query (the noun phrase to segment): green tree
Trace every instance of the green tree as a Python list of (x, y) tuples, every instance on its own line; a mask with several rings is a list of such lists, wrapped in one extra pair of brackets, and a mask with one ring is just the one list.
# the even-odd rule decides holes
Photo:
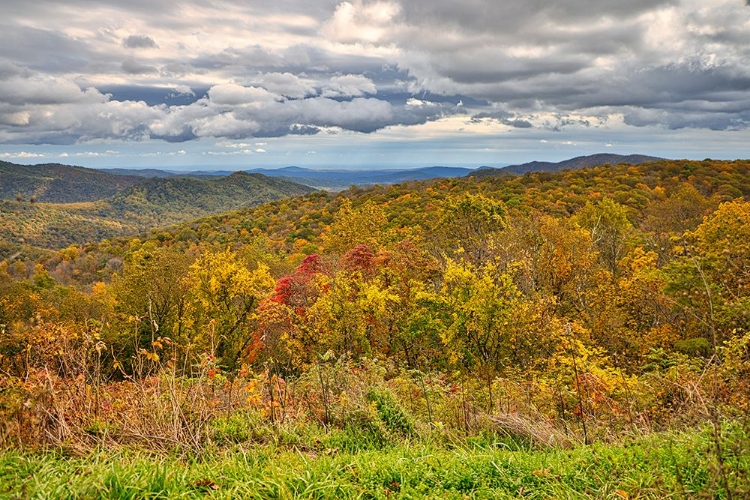
[(135, 321), (140, 327), (142, 342), (151, 343), (159, 336), (169, 337), (175, 341), (184, 342), (183, 333), (185, 310), (185, 303), (188, 287), (185, 281), (192, 258), (189, 254), (166, 247), (157, 247), (152, 244), (146, 244), (126, 255), (123, 271), (113, 277), (113, 291), (121, 318), (125, 322)]

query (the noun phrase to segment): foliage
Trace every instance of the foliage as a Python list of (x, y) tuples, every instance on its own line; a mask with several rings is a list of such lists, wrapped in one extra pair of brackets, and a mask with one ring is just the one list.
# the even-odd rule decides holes
[[(59, 446), (84, 452), (99, 447), (146, 446), (163, 452), (181, 450), (197, 456), (222, 445), (294, 446), (319, 453), (324, 439), (331, 450), (386, 449), (413, 439), (442, 444), (478, 442), (494, 435), (509, 447), (545, 448), (620, 442), (634, 434), (711, 425), (710, 470), (694, 492), (712, 487), (743, 491), (735, 458), (746, 452), (746, 441), (723, 447), (724, 432), (747, 422), (750, 204), (746, 199), (749, 170), (744, 162), (659, 162), (649, 164), (486, 179), (445, 180), (357, 190), (334, 196), (318, 192), (128, 238), (67, 247), (35, 260), (11, 253), (0, 265), (0, 437), (5, 447)], [(684, 475), (669, 484), (687, 488)]]

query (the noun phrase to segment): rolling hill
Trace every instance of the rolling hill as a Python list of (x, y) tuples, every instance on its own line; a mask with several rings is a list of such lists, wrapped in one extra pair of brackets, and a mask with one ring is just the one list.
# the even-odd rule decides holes
[(212, 213), (216, 213), (243, 207), (253, 206), (269, 201), (292, 196), (307, 194), (314, 190), (310, 187), (280, 179), (275, 179), (259, 174), (249, 174), (242, 172), (236, 172), (226, 177), (200, 179), (191, 177), (152, 178), (131, 187), (108, 200), (108, 204), (114, 213), (122, 217), (141, 217), (145, 214), (153, 214), (168, 224)]
[(607, 164), (613, 165), (628, 164), (635, 165), (664, 159), (663, 158), (641, 155), (593, 154), (595, 155), (581, 156), (559, 162), (547, 162), (535, 161), (518, 165), (513, 165), (502, 168), (483, 168), (473, 172), (469, 175), (477, 177), (490, 177), (508, 174), (513, 174), (520, 175), (531, 172), (555, 172), (569, 169), (573, 170)]
[(81, 167), (56, 164), (22, 165), (0, 161), (0, 199), (13, 199), (18, 195), (27, 200), (34, 197), (36, 201), (54, 203), (85, 202), (98, 200), (112, 196), (143, 181), (142, 177), (131, 175), (118, 175), (102, 171)]
[[(17, 245), (27, 244), (52, 249), (113, 237), (134, 235), (154, 227), (159, 227), (231, 210), (258, 205), (266, 202), (311, 193), (313, 189), (306, 186), (257, 174), (235, 173), (226, 177), (201, 179), (185, 177), (161, 178), (136, 178), (138, 182), (117, 191), (107, 198), (96, 199), (95, 193), (107, 192), (105, 187), (89, 186), (88, 191), (77, 185), (97, 176), (86, 177), (88, 169), (59, 166), (57, 172), (80, 174), (77, 182), (66, 180), (72, 185), (69, 199), (77, 200), (69, 203), (31, 202), (26, 198), (22, 201), (0, 201), (0, 237), (8, 246), (8, 253)], [(105, 176), (117, 180), (120, 176), (108, 174)], [(34, 177), (28, 176), (27, 181), (31, 184)], [(126, 177), (126, 184), (133, 179)]]
[(438, 178), (449, 178), (462, 177), (470, 174), (474, 170), (467, 168), (437, 166), (411, 169), (346, 170), (319, 170), (292, 166), (278, 169), (253, 169), (246, 172), (259, 173), (270, 176), (283, 178), (294, 182), (298, 182), (315, 188), (335, 191), (346, 189), (353, 185), (362, 187), (376, 185), (390, 185), (410, 181), (428, 180)]

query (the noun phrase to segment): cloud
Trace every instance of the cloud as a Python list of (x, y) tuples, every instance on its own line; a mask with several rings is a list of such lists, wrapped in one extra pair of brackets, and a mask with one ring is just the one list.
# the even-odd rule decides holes
[(260, 87), (246, 87), (235, 84), (223, 84), (212, 87), (208, 92), (209, 99), (212, 104), (229, 106), (256, 105), (266, 102), (271, 102), (281, 98)]
[[(88, 95), (74, 83), (62, 78), (39, 75), (24, 74), (25, 78), (20, 76), (0, 79), (0, 102), (20, 106), (42, 104), (63, 104), (84, 101)], [(91, 97), (99, 93), (93, 92), (87, 97)]]
[(17, 153), (0, 153), (0, 158), (19, 159), (38, 158), (42, 158), (48, 156), (40, 153), (21, 151)]
[(309, 135), (316, 134), (325, 129), (370, 133), (394, 125), (412, 125), (438, 119), (444, 116), (460, 112), (460, 107), (451, 103), (426, 102), (419, 107), (409, 106), (406, 102), (389, 101), (372, 97), (354, 97), (342, 99), (319, 95), (298, 99), (289, 99), (258, 87), (246, 87), (234, 84), (221, 84), (208, 89), (207, 96), (187, 106), (174, 107), (165, 111), (163, 117), (150, 125), (151, 136), (175, 142), (191, 140), (203, 137), (238, 139), (253, 137), (280, 137), (286, 135)]
[(124, 73), (132, 75), (144, 74), (153, 73), (158, 73), (158, 69), (156, 67), (145, 64), (139, 62), (135, 59), (131, 57), (127, 59), (121, 64), (121, 68)]
[(479, 121), (488, 119), (497, 121), (499, 123), (516, 128), (532, 128), (533, 124), (528, 120), (516, 117), (515, 114), (504, 111), (500, 111), (496, 112), (486, 112), (478, 113), (472, 116), (472, 121)]
[(323, 34), (339, 42), (350, 43), (356, 43), (360, 42), (373, 43), (382, 41), (389, 32), (391, 23), (401, 10), (401, 6), (395, 2), (385, 1), (365, 2), (361, 0), (356, 0), (352, 2), (345, 1), (338, 5), (331, 19), (326, 23), (322, 29)]
[(624, 130), (745, 130), (750, 127), (750, 11), (745, 0), (572, 0), (508, 0), (344, 0), (251, 2), (72, 0), (68, 2), (5, 0), (0, 35), (0, 143), (59, 144), (106, 140), (180, 142), (204, 138), (231, 139), (350, 132), (366, 134), (398, 126), (409, 127), (436, 122), (452, 126), (457, 122), (516, 134), (566, 129), (606, 129), (616, 123)]
[(158, 48), (158, 46), (154, 40), (150, 37), (146, 35), (130, 35), (122, 41), (122, 45), (127, 48)]
[(7, 61), (0, 60), (0, 80), (6, 80), (12, 78), (27, 78), (31, 76), (31, 72), (27, 68), (23, 68), (16, 65)]
[[(5, 24), (0, 21), (0, 60), (6, 60), (18, 66), (51, 74), (58, 74), (81, 70), (85, 68), (89, 60), (94, 57), (94, 49), (85, 41), (71, 37), (59, 30), (37, 28), (29, 26), (13, 24)], [(4, 4), (3, 9), (3, 16), (7, 15)]]
[(282, 73), (276, 72), (271, 72), (260, 75), (252, 80), (257, 85), (272, 93), (291, 98), (303, 98), (317, 93), (316, 89), (312, 83), (291, 73), (287, 72)]
[(377, 93), (377, 88), (372, 80), (363, 75), (356, 75), (351, 74), (347, 75), (333, 76), (324, 88), (323, 95), (327, 97), (334, 97), (338, 96), (345, 97), (359, 97), (368, 94), (373, 95)]

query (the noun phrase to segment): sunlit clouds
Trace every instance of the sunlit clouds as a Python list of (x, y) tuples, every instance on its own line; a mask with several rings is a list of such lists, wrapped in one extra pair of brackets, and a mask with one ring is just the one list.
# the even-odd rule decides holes
[[(9, 161), (62, 160), (87, 151), (119, 151), (118, 155), (90, 156), (87, 165), (152, 165), (143, 159), (178, 151), (174, 165), (245, 165), (284, 166), (295, 162), (316, 166), (346, 167), (351, 151), (373, 155), (370, 166), (450, 163), (465, 166), (494, 165), (534, 159), (554, 159), (603, 151), (685, 157), (745, 157), (750, 123), (750, 8), (744, 0), (593, 1), (589, 0), (502, 2), (491, 0), (330, 1), (226, 2), (110, 1), (74, 0), (67, 2), (6, 0), (0, 35), (0, 155)], [(265, 146), (241, 148), (251, 160), (240, 160), (226, 144), (260, 142)]]

